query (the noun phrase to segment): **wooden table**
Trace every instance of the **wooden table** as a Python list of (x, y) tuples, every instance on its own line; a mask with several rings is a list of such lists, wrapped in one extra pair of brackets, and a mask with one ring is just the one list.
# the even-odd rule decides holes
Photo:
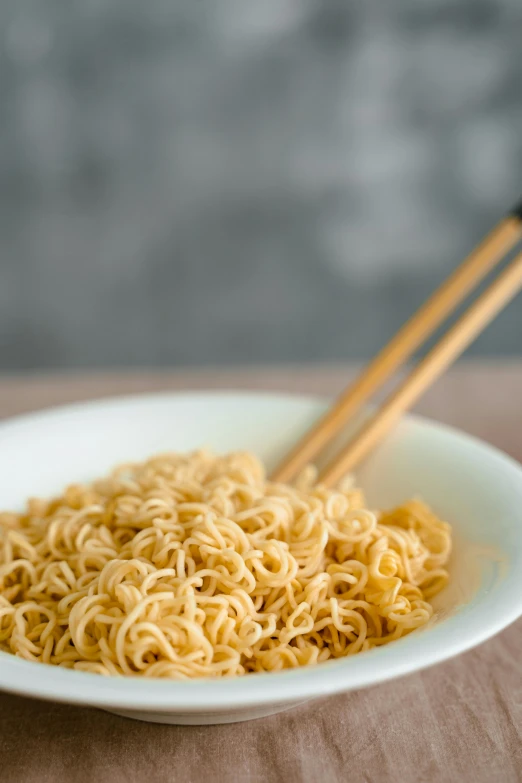
[[(510, 783), (522, 780), (522, 620), (496, 638), (467, 654), (429, 670), (367, 690), (316, 701), (286, 713), (250, 723), (210, 727), (172, 727), (134, 722), (99, 711), (0, 695), (0, 779), (3, 783), (122, 782), (126, 783), (176, 781), (196, 783), (206, 780), (218, 783), (316, 783), (364, 783), (461, 783)], [(332, 367), (264, 368), (252, 370), (123, 373), (0, 377), (0, 417), (57, 404), (107, 395), (169, 389), (244, 388), (309, 392), (332, 395), (345, 384), (355, 369)], [(522, 461), (522, 362), (486, 364), (464, 364), (453, 370), (426, 395), (418, 410), (485, 439)]]

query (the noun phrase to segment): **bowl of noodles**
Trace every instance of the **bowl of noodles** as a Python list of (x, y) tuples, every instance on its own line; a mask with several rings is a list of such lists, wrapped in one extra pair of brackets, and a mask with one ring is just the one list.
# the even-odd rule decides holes
[(158, 722), (196, 724), (240, 721), (271, 714), (315, 697), (365, 687), (438, 663), (483, 642), (522, 614), (522, 469), (506, 455), (457, 431), (417, 417), (406, 417), (356, 474), (330, 490), (318, 483), (313, 465), (288, 486), (268, 479), (270, 468), (327, 407), (323, 399), (284, 395), (226, 392), (154, 395), (106, 400), (28, 415), (0, 424), (0, 688), (23, 695), (103, 708), (129, 717)]

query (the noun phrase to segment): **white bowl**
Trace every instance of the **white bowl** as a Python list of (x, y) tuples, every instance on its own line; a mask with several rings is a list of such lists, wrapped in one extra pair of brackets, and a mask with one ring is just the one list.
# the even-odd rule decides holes
[[(155, 722), (193, 724), (234, 722), (268, 715), (313, 698), (373, 685), (445, 660), (488, 639), (522, 614), (522, 469), (511, 459), (485, 444), (450, 428), (415, 417), (407, 417), (361, 469), (357, 477), (373, 507), (387, 507), (418, 494), (455, 527), (456, 546), (451, 565), (452, 585), (439, 596), (436, 619), (429, 626), (387, 646), (342, 660), (271, 674), (253, 674), (234, 679), (175, 682), (134, 678), (105, 677), (22, 660), (0, 652), (0, 689), (33, 697), (98, 707), (127, 716)], [(256, 452), (270, 467), (327, 406), (325, 401), (295, 396), (252, 393), (165, 394), (109, 400), (67, 407), (17, 418), (0, 424), (0, 509), (20, 509), (28, 495), (52, 495), (71, 481), (88, 480), (103, 474), (118, 462), (142, 458), (163, 450), (186, 450), (205, 445), (220, 451), (246, 448)]]

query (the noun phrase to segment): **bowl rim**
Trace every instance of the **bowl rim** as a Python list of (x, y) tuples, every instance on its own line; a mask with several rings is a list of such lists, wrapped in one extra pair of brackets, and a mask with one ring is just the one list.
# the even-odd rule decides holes
[[(466, 634), (448, 633), (452, 618), (419, 633), (413, 647), (411, 636), (361, 655), (325, 662), (320, 665), (267, 673), (251, 674), (245, 677), (180, 681), (134, 677), (107, 677), (24, 660), (0, 650), (0, 690), (29, 697), (68, 703), (110, 708), (193, 713), (218, 713), (227, 710), (288, 703), (366, 687), (427, 668), (469, 650), (503, 630), (522, 614), (522, 545), (514, 564), (499, 589), (511, 600), (499, 601), (499, 591), (484, 597), (466, 613)], [(225, 389), (213, 391), (171, 391), (115, 396), (51, 407), (0, 420), (0, 437), (19, 426), (24, 427), (34, 422), (113, 406), (147, 404), (154, 401), (187, 402), (197, 400), (247, 398), (252, 404), (261, 399), (317, 406), (318, 415), (327, 406), (328, 398), (316, 395)], [(452, 426), (436, 422), (426, 417), (409, 414), (402, 420), (433, 433), (439, 433), (453, 441), (470, 446), (505, 472), (522, 496), (522, 465), (497, 448)], [(408, 643), (408, 654), (403, 654), (404, 643)]]

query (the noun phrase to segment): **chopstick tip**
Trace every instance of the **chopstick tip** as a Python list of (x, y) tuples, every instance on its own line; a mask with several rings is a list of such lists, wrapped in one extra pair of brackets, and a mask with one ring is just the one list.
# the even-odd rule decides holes
[(519, 200), (519, 201), (514, 207), (511, 211), (511, 215), (517, 218), (522, 221), (522, 199)]

